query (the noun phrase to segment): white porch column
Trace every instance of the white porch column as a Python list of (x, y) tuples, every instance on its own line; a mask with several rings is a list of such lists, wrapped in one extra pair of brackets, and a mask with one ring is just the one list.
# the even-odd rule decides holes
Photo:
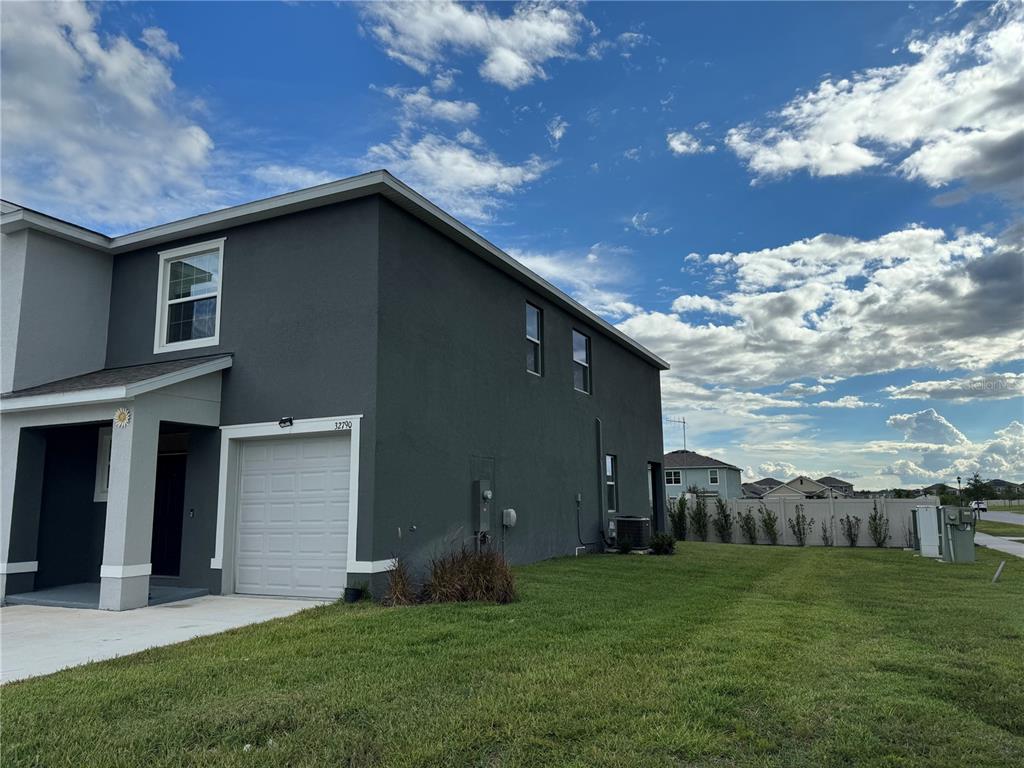
[(5, 418), (0, 425), (0, 603), (6, 596), (6, 586), (8, 566), (10, 559), (10, 548), (13, 517), (13, 506), (16, 481), (17, 458), (20, 434), (20, 426)]
[(106, 610), (123, 610), (145, 606), (148, 602), (155, 486), (159, 433), (159, 419), (152, 412), (130, 406), (131, 418), (126, 426), (119, 426), (115, 420), (112, 432), (110, 467), (99, 607)]

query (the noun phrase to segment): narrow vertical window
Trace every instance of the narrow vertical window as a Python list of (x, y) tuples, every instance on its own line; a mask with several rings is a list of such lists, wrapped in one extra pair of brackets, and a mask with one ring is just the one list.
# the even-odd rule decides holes
[(609, 515), (617, 513), (617, 461), (616, 456), (610, 454), (605, 456), (605, 472), (606, 498), (607, 510)]
[(527, 371), (537, 375), (542, 375), (542, 311), (538, 308), (528, 303), (525, 306), (526, 350)]
[(94, 488), (94, 502), (107, 502), (108, 495), (112, 440), (112, 427), (100, 427), (98, 434), (97, 458)]
[(719, 469), (709, 469), (709, 485), (719, 485)]
[(589, 394), (591, 390), (590, 347), (590, 338), (574, 329), (572, 333), (573, 357), (573, 386), (578, 391)]

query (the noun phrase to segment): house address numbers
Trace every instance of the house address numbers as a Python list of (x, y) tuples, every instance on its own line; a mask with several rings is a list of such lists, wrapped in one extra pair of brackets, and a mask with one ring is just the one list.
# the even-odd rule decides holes
[(334, 431), (347, 430), (352, 430), (352, 424), (351, 420), (344, 420), (340, 421), (334, 421)]

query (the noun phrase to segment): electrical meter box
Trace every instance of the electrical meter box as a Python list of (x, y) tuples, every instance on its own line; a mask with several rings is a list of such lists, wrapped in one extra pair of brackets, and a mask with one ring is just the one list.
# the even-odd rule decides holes
[(970, 508), (948, 507), (942, 507), (942, 557), (944, 561), (954, 563), (971, 563), (975, 562), (974, 541), (974, 513)]

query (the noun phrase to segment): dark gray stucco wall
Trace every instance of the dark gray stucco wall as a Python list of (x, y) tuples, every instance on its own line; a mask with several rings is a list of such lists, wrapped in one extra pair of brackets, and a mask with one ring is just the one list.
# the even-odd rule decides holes
[[(112, 257), (89, 248), (38, 232), (27, 232), (23, 267), (16, 349), (12, 383), (14, 390), (101, 369), (105, 358)], [(17, 293), (5, 287), (3, 296), (6, 301)], [(5, 320), (12, 309), (4, 308)], [(9, 279), (5, 268), (4, 280)]]
[[(573, 553), (577, 544), (600, 542), (600, 476), (596, 421), (601, 420), (604, 452), (618, 456), (620, 513), (649, 515), (647, 462), (662, 462), (660, 372), (651, 365), (391, 204), (383, 202), (381, 224), (380, 343), (374, 559), (404, 554), (417, 567), (426, 558), (470, 543), (476, 523), (471, 481), (493, 470), (492, 533), (514, 563)], [(543, 377), (525, 371), (524, 304), (528, 300), (544, 310)], [(590, 335), (592, 347), (593, 395), (579, 394), (572, 387), (571, 332), (574, 327)], [(518, 524), (503, 536), (499, 510), (510, 506), (518, 510)], [(578, 531), (576, 494), (582, 494)]]
[[(378, 199), (374, 197), (328, 206), (115, 256), (106, 365), (121, 366), (218, 353), (233, 353), (233, 366), (223, 373), (221, 420), (223, 425), (273, 421), (287, 415), (296, 419), (363, 414), (359, 499), (363, 519), (370, 520), (374, 506), (374, 461), (377, 348), (377, 299)], [(159, 251), (225, 236), (219, 345), (165, 354), (153, 354)], [(211, 472), (198, 475), (189, 464), (189, 493), (205, 514), (216, 515), (217, 471), (215, 455)], [(371, 524), (360, 522), (358, 557), (369, 559)], [(213, 547), (214, 529), (203, 529)]]
[(34, 588), (39, 589), (66, 584), (98, 581), (102, 557), (106, 504), (94, 502), (95, 478), (98, 441), (98, 426), (93, 424), (46, 430), (46, 456), (37, 552), (38, 568)]

